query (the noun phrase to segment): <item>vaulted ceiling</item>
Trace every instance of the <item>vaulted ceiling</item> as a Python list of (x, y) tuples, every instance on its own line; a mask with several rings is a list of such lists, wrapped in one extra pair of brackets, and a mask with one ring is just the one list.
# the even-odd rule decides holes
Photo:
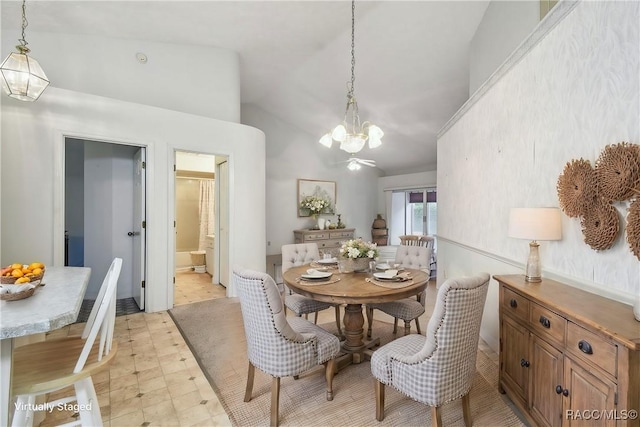
[[(253, 104), (285, 122), (299, 127), (311, 135), (310, 145), (343, 118), (346, 100), (347, 83), (351, 76), (351, 1), (34, 1), (27, 4), (28, 27), (35, 31), (86, 34), (137, 40), (220, 47), (237, 51), (240, 57), (241, 99), (243, 104)], [(372, 121), (384, 130), (383, 146), (372, 150), (366, 148), (357, 156), (374, 160), (385, 175), (432, 170), (436, 163), (436, 133), (468, 98), (469, 84), (469, 45), (488, 5), (488, 1), (357, 1), (355, 28), (356, 77), (355, 90), (362, 119)], [(2, 29), (19, 29), (20, 2), (2, 0)]]

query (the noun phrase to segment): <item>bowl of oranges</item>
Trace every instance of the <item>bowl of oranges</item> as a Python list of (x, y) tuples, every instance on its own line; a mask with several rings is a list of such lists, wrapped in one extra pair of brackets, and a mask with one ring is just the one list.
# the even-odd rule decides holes
[(43, 263), (38, 262), (35, 262), (28, 264), (15, 263), (5, 267), (0, 270), (0, 284), (21, 284), (39, 281), (43, 278), (45, 267)]

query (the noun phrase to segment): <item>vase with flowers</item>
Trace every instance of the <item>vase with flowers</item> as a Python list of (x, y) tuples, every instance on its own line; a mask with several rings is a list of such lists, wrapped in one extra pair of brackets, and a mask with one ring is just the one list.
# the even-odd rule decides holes
[[(329, 200), (325, 198), (317, 196), (304, 196), (301, 201), (299, 206), (300, 210), (304, 212), (309, 214), (312, 218), (317, 220), (320, 214), (324, 213), (330, 208), (331, 204)], [(319, 226), (320, 224), (316, 225), (320, 229), (325, 228)]]
[(369, 267), (369, 262), (378, 257), (379, 254), (376, 243), (366, 242), (361, 239), (352, 239), (343, 243), (340, 249), (340, 257), (339, 264), (340, 272), (347, 273), (367, 270)]

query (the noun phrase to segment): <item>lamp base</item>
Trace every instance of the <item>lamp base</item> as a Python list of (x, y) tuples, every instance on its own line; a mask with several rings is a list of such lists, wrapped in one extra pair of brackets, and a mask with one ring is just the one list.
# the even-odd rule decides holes
[(530, 253), (527, 261), (526, 270), (525, 281), (527, 282), (536, 283), (541, 282), (541, 270), (539, 254), (539, 244), (535, 241), (531, 241), (529, 245), (530, 247)]

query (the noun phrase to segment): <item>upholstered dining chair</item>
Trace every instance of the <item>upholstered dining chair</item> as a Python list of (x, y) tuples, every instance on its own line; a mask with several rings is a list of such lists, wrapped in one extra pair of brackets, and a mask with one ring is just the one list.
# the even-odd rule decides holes
[[(318, 312), (334, 306), (335, 312), (338, 335), (342, 336), (340, 317), (340, 305), (317, 301), (311, 298), (291, 292), (284, 284), (284, 300), (286, 308), (290, 309), (297, 316), (307, 315), (315, 312), (314, 323), (317, 323), (318, 316)], [(300, 244), (286, 244), (281, 247), (282, 257), (282, 274), (291, 268), (302, 265), (318, 260), (320, 257), (318, 247), (316, 243), (304, 243)]]
[(466, 427), (472, 426), (469, 395), (475, 371), (480, 326), (490, 278), (486, 272), (473, 277), (455, 278), (446, 280), (438, 291), (435, 307), (427, 327), (426, 336), (418, 335), (408, 335), (395, 340), (381, 347), (373, 353), (371, 360), (371, 370), (375, 378), (376, 420), (383, 421), (384, 415), (385, 385), (389, 385), (414, 400), (431, 406), (432, 426), (442, 426), (440, 409), (442, 405), (455, 399), (462, 398), (463, 415)]
[[(117, 342), (113, 340), (113, 334), (115, 322), (117, 284), (122, 265), (122, 259), (116, 257), (112, 262), (102, 284), (82, 335), (47, 340), (18, 347), (13, 352), (12, 395), (17, 398), (12, 426), (33, 426), (35, 406), (54, 408), (63, 403), (77, 402), (81, 426), (102, 426), (102, 421), (99, 404), (91, 376), (107, 368), (113, 361), (117, 352)], [(42, 405), (36, 405), (36, 397), (62, 389), (73, 385), (76, 395), (62, 398)]]
[(274, 281), (268, 274), (249, 270), (233, 271), (234, 282), (239, 296), (247, 344), (247, 352), (249, 361), (247, 382), (244, 401), (249, 402), (252, 396), (253, 382), (256, 368), (272, 376), (270, 421), (272, 426), (276, 426), (278, 421), (280, 378), (287, 376), (296, 376), (320, 364), (325, 364), (326, 390), (326, 400), (333, 401), (333, 377), (336, 371), (335, 358), (340, 353), (340, 343), (338, 338), (316, 325), (300, 317), (286, 317), (280, 293)]
[[(415, 320), (417, 332), (421, 334), (419, 318), (425, 311), (426, 293), (424, 291), (415, 298), (406, 298), (395, 301), (380, 303), (372, 303), (366, 305), (366, 313), (368, 322), (367, 337), (371, 338), (372, 330), (374, 308), (394, 317), (394, 326), (393, 333), (397, 334), (398, 319), (404, 320), (404, 334), (408, 335), (410, 332), (411, 321)], [(432, 251), (430, 248), (418, 246), (401, 246), (397, 249), (396, 254), (395, 263), (407, 268), (418, 269), (430, 272), (431, 255)]]

